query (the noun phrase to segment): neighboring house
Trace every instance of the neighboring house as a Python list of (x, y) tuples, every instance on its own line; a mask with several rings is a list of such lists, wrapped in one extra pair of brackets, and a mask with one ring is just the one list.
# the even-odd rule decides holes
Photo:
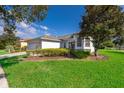
[(75, 34), (68, 35), (56, 37), (54, 36), (50, 36), (46, 35), (33, 39), (29, 40), (28, 43), (28, 48), (29, 50), (41, 48), (43, 49), (46, 48), (62, 48), (77, 49), (82, 49), (90, 51), (91, 53), (95, 51), (94, 50), (93, 43), (91, 42), (92, 38), (91, 37), (87, 38), (80, 38), (78, 34), (79, 33), (75, 33)]
[(27, 47), (28, 43), (27, 45), (27, 41), (30, 39), (21, 39), (20, 42), (20, 46), (21, 48), (26, 47)]

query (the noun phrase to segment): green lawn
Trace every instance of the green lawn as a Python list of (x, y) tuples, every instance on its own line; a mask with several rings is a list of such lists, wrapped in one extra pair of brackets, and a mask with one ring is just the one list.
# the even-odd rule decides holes
[(101, 54), (109, 56), (109, 59), (106, 61), (98, 61), (76, 60), (56, 61), (36, 62), (22, 62), (19, 60), (18, 59), (19, 57), (12, 58), (1, 60), (0, 62), (3, 66), (6, 73), (6, 74), (9, 84), (10, 87), (47, 87), (54, 88), (52, 87), (58, 88), (56, 87), (62, 88), (60, 87), (68, 88), (72, 87), (73, 88), (81, 88), (88, 87), (86, 88), (106, 87), (104, 88), (110, 87), (117, 88), (115, 87), (121, 88), (119, 87), (124, 87), (124, 52), (111, 50), (101, 50), (100, 52)]
[(0, 50), (0, 55), (6, 54), (8, 53), (4, 50)]

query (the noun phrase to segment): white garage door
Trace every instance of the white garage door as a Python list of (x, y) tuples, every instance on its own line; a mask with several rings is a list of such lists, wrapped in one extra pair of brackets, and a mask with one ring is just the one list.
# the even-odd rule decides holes
[(42, 49), (47, 48), (60, 48), (60, 42), (47, 41), (41, 41), (42, 43), (41, 42), (42, 46)]

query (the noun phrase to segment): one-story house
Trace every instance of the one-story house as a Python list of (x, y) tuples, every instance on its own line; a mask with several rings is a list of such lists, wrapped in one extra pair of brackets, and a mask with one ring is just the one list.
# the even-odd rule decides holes
[(91, 42), (92, 38), (90, 37), (86, 38), (82, 38), (78, 36), (80, 35), (77, 33), (72, 34), (63, 36), (58, 36), (60, 37), (45, 35), (37, 38), (31, 39), (28, 41), (28, 48), (29, 50), (38, 49), (53, 48), (62, 48), (77, 49), (81, 49), (90, 51), (91, 53), (95, 51), (94, 50), (93, 43)]

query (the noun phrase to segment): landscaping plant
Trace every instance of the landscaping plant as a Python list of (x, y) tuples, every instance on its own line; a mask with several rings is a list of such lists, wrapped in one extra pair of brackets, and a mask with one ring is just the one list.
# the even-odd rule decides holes
[(41, 49), (31, 50), (27, 50), (27, 54), (31, 56), (66, 56), (70, 54), (70, 50), (69, 49), (61, 48), (50, 48), (48, 49)]
[(89, 51), (79, 50), (72, 50), (71, 49), (70, 54), (77, 58), (81, 58), (79, 59), (84, 58), (85, 58), (90, 55), (90, 52)]

